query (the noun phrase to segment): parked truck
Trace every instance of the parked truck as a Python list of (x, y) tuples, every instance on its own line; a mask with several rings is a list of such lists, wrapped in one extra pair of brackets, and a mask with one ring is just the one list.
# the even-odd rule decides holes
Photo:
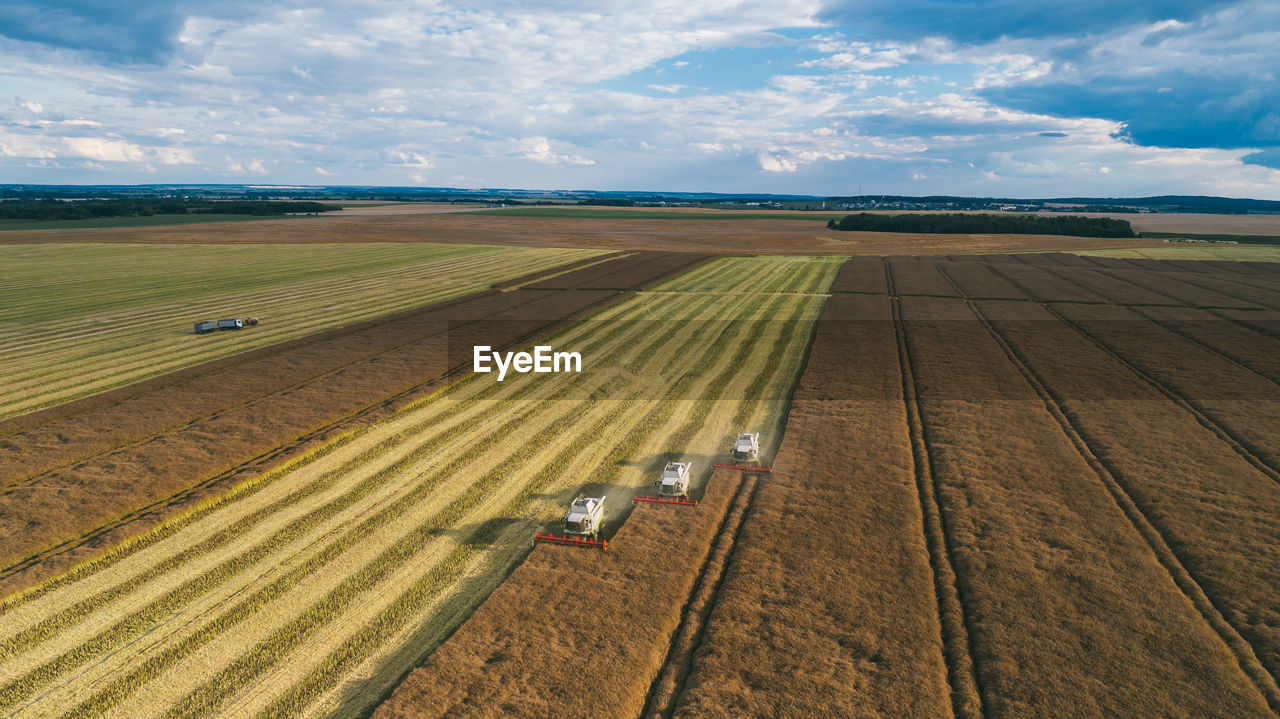
[[(206, 321), (202, 321), (194, 323), (194, 332), (197, 334), (203, 334), (215, 331), (240, 329), (244, 327), (246, 323), (242, 318), (231, 318)], [(256, 318), (252, 318), (250, 324), (256, 324)]]

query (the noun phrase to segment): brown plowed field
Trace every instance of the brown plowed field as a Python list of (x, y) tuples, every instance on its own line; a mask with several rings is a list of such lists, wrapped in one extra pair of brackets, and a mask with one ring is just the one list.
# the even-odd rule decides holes
[(15, 590), (145, 529), (174, 512), (285, 459), (324, 437), (376, 418), (447, 381), (444, 374), (459, 362), (449, 354), (449, 346), (478, 343), (502, 346), (553, 327), (572, 316), (620, 297), (620, 290), (641, 286), (705, 259), (701, 256), (640, 253), (574, 271), (607, 275), (617, 289), (520, 290), (485, 293), (221, 360), (27, 417), (14, 418), (2, 425), (0, 440), (0, 532), (0, 590)]
[(702, 504), (696, 508), (640, 504), (609, 543), (607, 551), (546, 545), (537, 547), (451, 638), (442, 644), (422, 667), (415, 669), (373, 715), (377, 719), (402, 717), (637, 716), (643, 710), (650, 685), (662, 668), (685, 603), (694, 588), (706, 556), (742, 483), (740, 472), (719, 469), (708, 482)]

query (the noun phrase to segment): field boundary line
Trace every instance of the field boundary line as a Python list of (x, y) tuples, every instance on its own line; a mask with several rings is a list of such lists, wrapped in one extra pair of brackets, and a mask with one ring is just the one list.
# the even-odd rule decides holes
[(1168, 544), (1161, 533), (1148, 519), (1098, 454), (1094, 452), (1088, 440), (1062, 408), (1057, 398), (1042, 382), (1037, 374), (990, 323), (977, 305), (966, 299), (965, 303), (971, 312), (1032, 387), (1078, 453), (1089, 465), (1123, 514), (1153, 552), (1174, 583), (1234, 655), (1241, 670), (1257, 688), (1273, 711), (1280, 713), (1280, 687), (1258, 658), (1253, 647), (1224, 616)]
[[(1049, 313), (1090, 343), (1176, 405), (1188, 413), (1202, 426), (1207, 429), (1235, 451), (1238, 455), (1265, 476), (1280, 485), (1280, 472), (1254, 453), (1227, 428), (1198, 408), (1195, 404), (1161, 382), (1122, 356), (1108, 345), (1068, 318), (1047, 303), (1041, 303)], [(1161, 325), (1152, 322), (1152, 325), (1168, 330)]]
[(928, 448), (927, 431), (919, 403), (900, 301), (889, 262), (884, 265), (898, 352), (901, 383), (912, 449), (913, 467), (923, 522), (925, 546), (930, 558), (944, 659), (947, 669), (953, 713), (957, 719), (971, 719), (984, 716), (985, 712), (974, 654), (971, 621), (965, 609), (948, 540), (945, 520), (940, 511), (940, 497)]

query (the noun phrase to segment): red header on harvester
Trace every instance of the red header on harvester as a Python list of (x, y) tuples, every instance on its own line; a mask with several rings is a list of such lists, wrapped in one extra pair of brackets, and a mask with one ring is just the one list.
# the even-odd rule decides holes
[(633, 502), (644, 502), (648, 503), (673, 505), (692, 506), (697, 507), (700, 503), (696, 500), (690, 500), (686, 499), (646, 496), (637, 495), (633, 497)]
[(534, 543), (540, 542), (546, 542), (560, 545), (590, 547), (598, 547), (603, 551), (607, 551), (607, 540), (602, 540), (572, 536), (568, 535), (558, 536), (554, 534), (544, 534), (540, 532), (535, 534)]

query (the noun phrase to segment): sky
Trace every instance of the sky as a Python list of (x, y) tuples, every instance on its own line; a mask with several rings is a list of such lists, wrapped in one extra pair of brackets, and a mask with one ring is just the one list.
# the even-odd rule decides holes
[(817, 194), (945, 194), (1016, 197), (1200, 194), (1280, 200), (1280, 4), (1272, 0), (1036, 1), (1001, 0), (477, 0), (462, 5), (444, 0), (222, 0), (218, 2), (115, 0), (5, 0), (0, 5), (0, 184), (157, 184), (366, 185)]

